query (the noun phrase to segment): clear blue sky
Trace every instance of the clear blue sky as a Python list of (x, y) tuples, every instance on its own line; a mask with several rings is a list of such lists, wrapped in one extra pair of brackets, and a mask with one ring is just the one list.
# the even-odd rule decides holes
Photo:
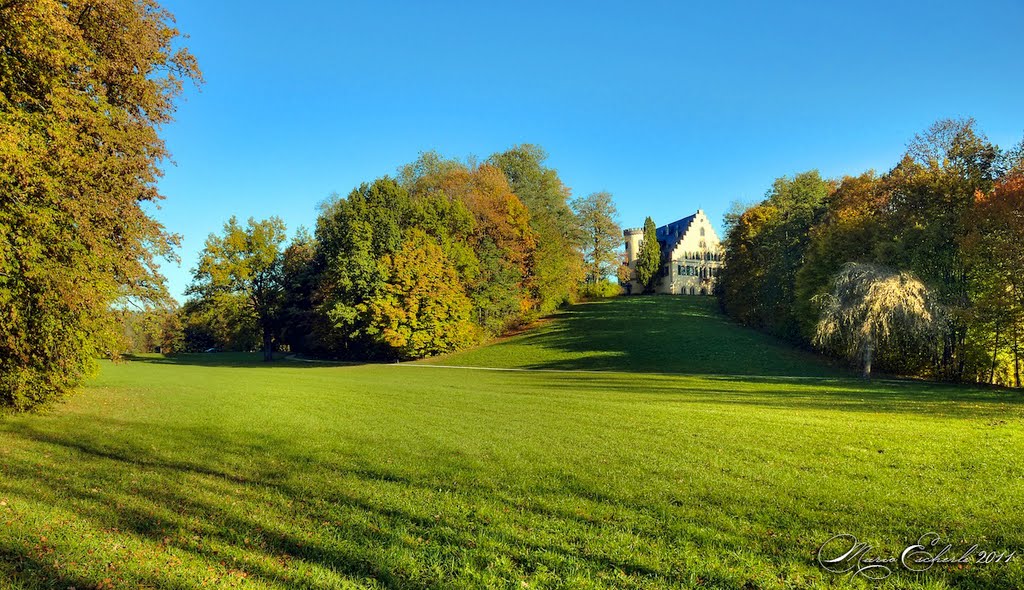
[(1024, 2), (698, 2), (428, 2), (244, 1), (195, 2), (167, 1), (208, 79), (199, 92), (190, 89), (174, 123), (163, 130), (175, 161), (159, 185), (167, 198), (157, 216), (182, 237), (181, 266), (163, 265), (173, 295), (181, 296), (206, 236), (231, 216), (281, 216), (290, 228), (314, 224), (317, 204), (334, 191), (344, 194), (360, 183), (388, 173), (430, 148), (450, 156), (487, 155), (519, 143), (540, 143), (575, 196), (606, 189), (614, 193), (623, 226), (639, 226), (647, 214), (663, 225), (702, 207), (718, 224), (731, 202), (759, 200), (775, 177), (815, 168), (830, 177), (892, 167), (912, 135), (943, 117), (974, 116), (992, 140), (1007, 148), (1024, 137)]

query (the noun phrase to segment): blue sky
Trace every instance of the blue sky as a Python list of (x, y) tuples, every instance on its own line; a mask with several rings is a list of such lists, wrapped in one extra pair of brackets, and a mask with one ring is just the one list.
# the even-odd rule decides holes
[(829, 177), (890, 168), (913, 135), (941, 117), (973, 116), (992, 140), (1007, 148), (1024, 137), (1024, 34), (1024, 3), (1020, 2), (701, 2), (287, 2), (246, 1), (192, 2), (165, 1), (200, 62), (207, 82), (199, 91), (189, 89), (173, 123), (162, 130), (175, 159), (159, 185), (166, 198), (156, 216), (182, 238), (181, 265), (164, 264), (172, 294), (181, 297), (206, 236), (233, 214), (241, 218), (281, 216), (291, 229), (315, 223), (317, 204), (334, 191), (345, 194), (361, 182), (386, 174), (431, 148), (450, 156), (485, 156), (519, 143), (540, 143), (575, 196), (606, 189), (614, 194), (623, 226), (638, 226), (650, 214), (660, 226), (702, 207), (717, 224), (732, 202), (760, 200), (774, 178), (816, 168)]

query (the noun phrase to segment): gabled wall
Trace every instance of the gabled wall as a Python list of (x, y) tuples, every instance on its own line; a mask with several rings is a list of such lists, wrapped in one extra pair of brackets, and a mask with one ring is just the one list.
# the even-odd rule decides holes
[[(658, 228), (663, 261), (662, 274), (656, 279), (655, 288), (656, 293), (707, 295), (713, 294), (718, 270), (723, 265), (720, 241), (710, 221), (702, 210), (698, 210), (686, 225), (687, 217)], [(642, 229), (625, 230), (627, 265), (634, 270), (640, 242), (644, 237)], [(643, 288), (632, 282), (628, 290), (633, 294), (639, 294)]]

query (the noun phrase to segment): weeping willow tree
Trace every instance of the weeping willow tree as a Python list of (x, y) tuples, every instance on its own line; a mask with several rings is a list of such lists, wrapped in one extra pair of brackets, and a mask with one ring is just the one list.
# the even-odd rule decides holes
[(863, 377), (870, 379), (873, 355), (877, 349), (896, 341), (924, 346), (936, 340), (942, 320), (941, 310), (930, 290), (910, 273), (868, 263), (847, 263), (834, 278), (832, 291), (821, 298), (822, 311), (816, 330), (814, 341), (819, 347), (836, 349), (845, 353), (851, 360), (863, 362)]

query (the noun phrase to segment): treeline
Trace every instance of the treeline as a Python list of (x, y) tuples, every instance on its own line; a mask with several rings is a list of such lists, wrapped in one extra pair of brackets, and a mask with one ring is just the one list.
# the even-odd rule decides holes
[(776, 180), (764, 201), (726, 216), (726, 265), (718, 281), (721, 308), (736, 320), (800, 344), (813, 344), (820, 316), (838, 274), (849, 263), (868, 263), (921, 280), (942, 308), (941, 317), (936, 317), (937, 337), (920, 346), (912, 334), (898, 330), (874, 352), (877, 365), (890, 372), (950, 380), (1021, 386), (1021, 355), (1024, 342), (1024, 143), (1006, 151), (991, 143), (971, 120), (942, 120), (912, 140), (903, 158), (885, 175), (870, 172), (840, 179), (823, 179), (816, 170)]
[(286, 230), (280, 219), (250, 220), (246, 226), (231, 218), (221, 234), (209, 236), (180, 315), (180, 348), (189, 351), (262, 349), (268, 361), (275, 347), (333, 359), (410, 359), (452, 351), (503, 333), (582, 296), (617, 293), (618, 287), (607, 279), (614, 272), (621, 233), (610, 194), (600, 192), (570, 202), (570, 191), (554, 169), (545, 166), (546, 155), (540, 147), (525, 144), (493, 155), (480, 164), (447, 159), (430, 151), (396, 173), (361, 185), (344, 197), (334, 196), (322, 205), (313, 234), (301, 229), (286, 246)]

